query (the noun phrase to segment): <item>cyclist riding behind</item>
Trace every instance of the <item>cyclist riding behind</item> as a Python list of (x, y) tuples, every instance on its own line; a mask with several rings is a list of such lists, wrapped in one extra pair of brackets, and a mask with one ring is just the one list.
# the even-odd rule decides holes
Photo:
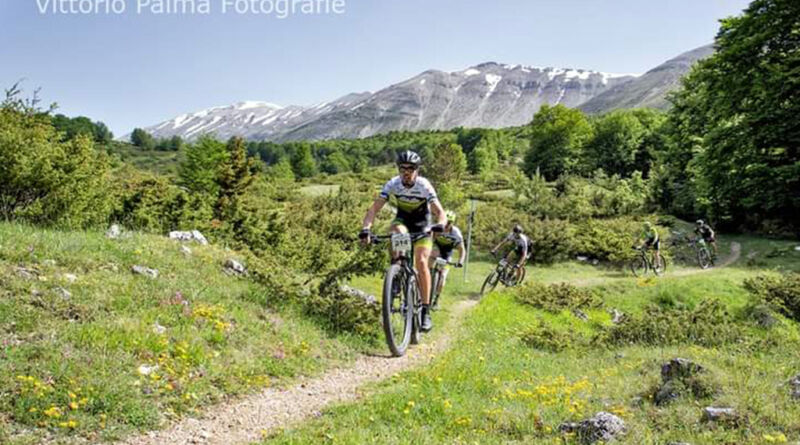
[(508, 262), (512, 253), (515, 253), (516, 269), (516, 282), (519, 283), (523, 276), (523, 269), (528, 256), (528, 247), (529, 241), (527, 236), (523, 234), (523, 229), (519, 224), (515, 224), (508, 236), (506, 236), (491, 252), (494, 256), (500, 248), (507, 243), (513, 244), (513, 249), (509, 250), (504, 257)]
[(701, 237), (707, 243), (711, 245), (714, 257), (718, 256), (717, 255), (717, 248), (715, 234), (714, 230), (706, 223), (702, 220), (696, 220), (696, 226), (694, 231), (697, 236)]
[[(456, 218), (456, 214), (449, 210), (445, 212), (447, 223), (442, 233), (434, 235), (434, 244), (436, 249), (433, 256), (435, 258), (442, 258), (450, 263), (454, 250), (459, 250), (459, 258), (455, 266), (459, 268), (462, 267), (465, 259), (466, 251), (462, 234), (459, 228), (454, 225)], [(441, 272), (441, 278), (434, 293), (441, 294), (449, 271), (449, 267), (445, 267)], [(438, 301), (435, 301), (433, 309), (438, 305)]]
[(654, 250), (655, 264), (660, 264), (660, 238), (658, 232), (655, 227), (649, 221), (645, 221), (643, 227), (643, 232), (641, 238), (640, 238), (643, 242), (642, 246), (648, 249), (653, 248)]
[[(444, 228), (446, 221), (445, 213), (432, 186), (428, 180), (419, 175), (419, 169), (422, 163), (421, 157), (414, 151), (404, 151), (399, 154), (396, 161), (400, 174), (387, 182), (367, 212), (363, 222), (363, 227), (359, 236), (365, 244), (369, 241), (371, 228), (376, 215), (392, 197), (396, 201), (397, 213), (391, 224), (391, 233), (415, 233), (424, 232), (428, 234), (414, 241), (414, 262), (418, 277), (423, 305), (421, 330), (425, 332), (432, 330), (432, 324), (429, 305), (431, 280), (428, 262), (432, 247), (430, 232), (441, 232)], [(431, 210), (438, 223), (431, 227)]]

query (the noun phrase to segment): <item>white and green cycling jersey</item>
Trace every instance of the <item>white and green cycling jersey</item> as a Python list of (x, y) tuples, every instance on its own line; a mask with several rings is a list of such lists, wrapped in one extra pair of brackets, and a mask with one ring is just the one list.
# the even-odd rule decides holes
[(449, 232), (444, 232), (435, 237), (434, 243), (439, 251), (439, 255), (441, 258), (450, 259), (455, 248), (456, 248), (463, 243), (463, 237), (461, 232), (457, 227), (453, 226)]
[(392, 200), (397, 209), (396, 222), (406, 225), (410, 231), (424, 231), (430, 224), (430, 204), (438, 199), (435, 190), (428, 180), (420, 176), (417, 177), (415, 182), (412, 186), (408, 187), (404, 185), (400, 176), (396, 176), (387, 182), (383, 187), (380, 193), (381, 198), (388, 201)]

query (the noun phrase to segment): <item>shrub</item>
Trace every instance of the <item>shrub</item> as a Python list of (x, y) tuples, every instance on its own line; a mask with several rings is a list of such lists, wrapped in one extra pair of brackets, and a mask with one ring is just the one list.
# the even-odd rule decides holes
[(626, 317), (618, 324), (596, 337), (595, 342), (617, 345), (632, 344), (659, 345), (669, 345), (691, 343), (707, 346), (717, 346), (738, 341), (742, 336), (742, 332), (719, 299), (703, 300), (695, 309), (667, 309), (654, 305), (648, 306), (642, 313)]
[(796, 321), (800, 321), (800, 273), (791, 273), (781, 276), (773, 276), (761, 275), (744, 281), (744, 286), (751, 294), (755, 300), (754, 304), (764, 303), (785, 316)]
[(110, 209), (108, 188), (109, 180), (109, 162), (104, 152), (95, 150), (92, 139), (83, 133), (70, 140), (63, 140), (63, 135), (54, 128), (49, 115), (29, 107), (15, 98), (13, 89), (6, 100), (0, 107), (0, 164), (0, 219), (21, 219), (35, 224), (54, 225), (75, 228), (100, 225), (106, 222)]
[(585, 308), (594, 308), (602, 306), (602, 302), (591, 290), (579, 288), (568, 283), (562, 283), (546, 285), (539, 283), (530, 283), (521, 287), (516, 294), (516, 298), (519, 303), (528, 305), (554, 313), (560, 312), (564, 310), (571, 310)]
[(540, 320), (537, 325), (531, 327), (523, 332), (520, 337), (523, 343), (530, 347), (551, 352), (560, 352), (567, 349), (571, 349), (585, 343), (579, 335), (568, 332), (559, 331), (552, 328)]

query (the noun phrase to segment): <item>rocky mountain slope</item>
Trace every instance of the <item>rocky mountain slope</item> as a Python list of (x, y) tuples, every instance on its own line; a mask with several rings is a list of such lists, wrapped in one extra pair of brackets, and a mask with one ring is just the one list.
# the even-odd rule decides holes
[(454, 72), (431, 70), (373, 93), (367, 92), (350, 94), (333, 101), (307, 107), (293, 105), (284, 107), (265, 102), (248, 101), (186, 114), (145, 129), (159, 139), (179, 135), (189, 140), (206, 133), (213, 133), (221, 140), (237, 134), (251, 140), (287, 141), (366, 137), (395, 130), (449, 129), (460, 126), (498, 128), (526, 124), (543, 104), (562, 104), (595, 113), (613, 109), (647, 106), (661, 108), (666, 107), (665, 94), (677, 86), (680, 78), (695, 61), (710, 54), (713, 48), (709, 45), (683, 54), (662, 64), (641, 76), (612, 74), (580, 69), (541, 68), (519, 65), (507, 65), (490, 62)]

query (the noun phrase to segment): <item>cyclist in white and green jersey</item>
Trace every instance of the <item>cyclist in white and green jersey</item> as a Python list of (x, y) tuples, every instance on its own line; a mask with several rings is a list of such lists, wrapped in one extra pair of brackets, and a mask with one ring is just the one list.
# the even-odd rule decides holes
[[(428, 261), (432, 250), (432, 241), (429, 232), (442, 232), (446, 223), (446, 216), (433, 187), (428, 180), (420, 176), (418, 171), (422, 163), (421, 157), (413, 151), (404, 151), (397, 156), (397, 164), (400, 174), (387, 182), (365, 216), (359, 237), (366, 242), (369, 238), (372, 225), (376, 215), (390, 199), (394, 199), (397, 210), (396, 218), (392, 221), (391, 228), (392, 233), (425, 232), (429, 234), (414, 242), (414, 264), (418, 274), (423, 305), (421, 330), (426, 332), (432, 330), (432, 324), (429, 307), (431, 279)], [(436, 217), (437, 224), (431, 225), (431, 214)]]
[[(465, 259), (466, 253), (463, 236), (459, 228), (454, 225), (456, 218), (455, 212), (449, 210), (445, 212), (447, 223), (442, 233), (434, 235), (434, 258), (442, 258), (449, 262), (451, 261), (454, 251), (458, 249), (459, 255), (455, 267), (462, 267)], [(437, 294), (441, 294), (450, 268), (446, 267), (441, 273), (441, 279), (438, 284)]]

